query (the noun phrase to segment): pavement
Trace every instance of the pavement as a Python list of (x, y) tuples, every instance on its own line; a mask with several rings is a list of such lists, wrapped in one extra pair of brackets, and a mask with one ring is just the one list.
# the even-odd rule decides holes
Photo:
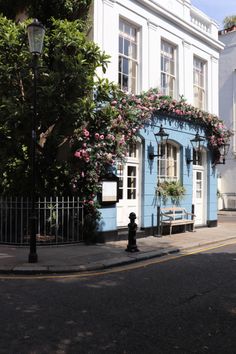
[(196, 228), (194, 232), (177, 233), (172, 235), (166, 235), (161, 237), (151, 236), (143, 238), (137, 238), (136, 242), (139, 252), (127, 252), (126, 249), (128, 244), (127, 240), (108, 242), (101, 244), (87, 245), (83, 244), (52, 246), (37, 246), (38, 263), (28, 263), (29, 247), (14, 247), (7, 245), (0, 245), (0, 274), (54, 274), (63, 273), (86, 272), (100, 270), (129, 264), (174, 253), (183, 254), (197, 248), (223, 245), (225, 243), (236, 242), (236, 212), (222, 212), (218, 213), (218, 226), (210, 228), (206, 227)]

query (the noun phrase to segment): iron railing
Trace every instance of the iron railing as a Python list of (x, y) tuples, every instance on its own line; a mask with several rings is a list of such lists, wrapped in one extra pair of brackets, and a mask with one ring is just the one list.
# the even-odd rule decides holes
[[(45, 197), (43, 198), (38, 198), (36, 202), (37, 220), (37, 232), (36, 239), (38, 244), (55, 244), (74, 243), (84, 241), (83, 229), (84, 227), (84, 211), (83, 204), (75, 197)], [(19, 245), (29, 244), (30, 237), (31, 213), (31, 203), (30, 198), (18, 197), (0, 197), (0, 243)]]
[(219, 196), (221, 202), (221, 206), (223, 209), (224, 210), (236, 210), (236, 193), (232, 192), (230, 193), (220, 193)]

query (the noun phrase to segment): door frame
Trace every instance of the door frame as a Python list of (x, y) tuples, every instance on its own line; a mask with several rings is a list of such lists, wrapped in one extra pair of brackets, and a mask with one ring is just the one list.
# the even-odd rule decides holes
[[(208, 194), (207, 187), (207, 153), (205, 149), (202, 149), (201, 154), (201, 164), (199, 164), (193, 165), (192, 172), (192, 202), (194, 205), (196, 198), (196, 180), (195, 175), (196, 177), (197, 172), (201, 172), (203, 177), (202, 186), (202, 194), (203, 194), (201, 206), (202, 210), (200, 221), (199, 223), (195, 222), (196, 227), (197, 226), (205, 226), (207, 223), (207, 211), (208, 206), (207, 199), (207, 192)], [(194, 212), (196, 213), (196, 206)]]
[[(140, 229), (141, 225), (141, 213), (142, 209), (141, 207), (141, 203), (142, 173), (142, 168), (143, 170), (142, 161), (142, 142), (140, 138), (136, 143), (136, 151), (137, 157), (135, 158), (131, 157), (127, 157), (127, 161), (123, 163), (126, 172), (123, 178), (126, 178), (126, 182), (127, 182), (127, 166), (136, 166), (137, 168), (137, 172), (136, 199), (137, 205), (135, 210), (137, 219), (135, 221)], [(126, 195), (126, 200), (122, 199), (119, 206), (119, 201), (116, 206), (117, 211), (117, 227), (118, 229), (122, 228), (127, 227), (127, 226), (129, 222), (129, 212), (133, 212), (133, 210), (128, 211), (129, 208), (126, 202), (127, 200), (128, 202), (127, 194)], [(119, 222), (118, 218), (118, 214), (121, 208), (125, 209), (123, 211), (125, 214), (126, 219), (122, 223), (118, 223)], [(128, 183), (124, 183), (123, 188), (123, 195), (124, 197), (124, 192), (127, 193), (127, 192), (127, 187), (125, 192), (124, 188), (127, 184)], [(119, 178), (119, 174), (117, 174), (118, 176)]]

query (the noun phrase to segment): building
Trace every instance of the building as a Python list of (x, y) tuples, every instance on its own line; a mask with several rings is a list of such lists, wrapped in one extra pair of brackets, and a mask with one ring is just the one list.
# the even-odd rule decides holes
[[(111, 56), (111, 62), (105, 75), (112, 81), (118, 82), (123, 90), (136, 94), (157, 87), (162, 94), (171, 96), (178, 101), (181, 96), (186, 98), (187, 102), (202, 111), (209, 112), (214, 115), (218, 115), (218, 76), (219, 54), (223, 47), (222, 43), (218, 40), (218, 31), (217, 24), (203, 13), (191, 5), (191, 0), (94, 0), (91, 10), (94, 25), (89, 35), (105, 52)], [(200, 125), (180, 120), (180, 116), (177, 111), (175, 115), (170, 116), (164, 114), (155, 116), (152, 125), (143, 129), (139, 132), (139, 139), (136, 145), (131, 147), (126, 165), (117, 165), (117, 173), (120, 179), (119, 201), (116, 205), (102, 208), (102, 219), (100, 228), (104, 235), (114, 234), (118, 229), (127, 226), (130, 212), (136, 212), (138, 226), (149, 234), (157, 224), (157, 205), (161, 202), (155, 193), (157, 181), (170, 180), (180, 180), (186, 190), (185, 198), (180, 203), (190, 212), (194, 204), (197, 226), (217, 226), (217, 176), (216, 169), (212, 164), (212, 154), (209, 150), (207, 140), (202, 141), (201, 156), (196, 160), (193, 155), (190, 142), (197, 132), (205, 139), (207, 133)], [(160, 146), (156, 143), (154, 134), (158, 132), (161, 126), (169, 135), (168, 143), (163, 146), (162, 155), (150, 160), (150, 151), (160, 155)]]
[[(224, 43), (225, 47), (220, 55), (219, 66), (219, 111), (220, 115), (231, 129), (234, 133), (236, 129), (236, 63), (235, 59), (236, 55), (236, 26), (231, 27), (231, 28), (219, 31), (219, 40)], [(225, 165), (219, 166), (219, 189), (221, 197), (219, 199), (220, 202), (219, 209), (236, 209), (236, 185), (235, 181), (236, 167), (236, 136), (234, 135), (231, 139), (230, 149), (226, 159)]]

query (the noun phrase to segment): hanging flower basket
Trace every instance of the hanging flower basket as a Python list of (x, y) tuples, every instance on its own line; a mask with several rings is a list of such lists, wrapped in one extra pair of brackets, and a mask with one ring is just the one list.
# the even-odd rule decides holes
[(164, 203), (166, 203), (168, 199), (171, 199), (171, 202), (176, 205), (179, 204), (180, 200), (183, 199), (184, 196), (186, 191), (183, 185), (178, 181), (163, 181), (165, 182), (158, 183), (157, 186), (156, 190), (156, 194), (161, 197)]

